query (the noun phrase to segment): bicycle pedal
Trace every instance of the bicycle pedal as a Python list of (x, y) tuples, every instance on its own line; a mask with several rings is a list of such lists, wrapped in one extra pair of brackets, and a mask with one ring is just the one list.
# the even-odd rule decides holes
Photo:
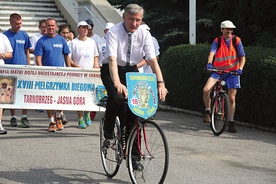
[(109, 148), (111, 145), (111, 141), (109, 139), (105, 139), (107, 140), (104, 140), (103, 145), (104, 148)]

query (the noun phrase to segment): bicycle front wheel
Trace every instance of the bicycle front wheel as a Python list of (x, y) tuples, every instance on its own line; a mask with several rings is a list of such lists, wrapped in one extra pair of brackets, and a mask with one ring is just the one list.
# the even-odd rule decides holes
[(218, 136), (223, 133), (229, 121), (229, 99), (227, 94), (225, 93), (219, 93), (219, 95), (215, 97), (212, 103), (211, 123), (211, 128), (214, 135)]
[(117, 173), (119, 169), (120, 165), (122, 161), (123, 153), (121, 146), (121, 144), (119, 142), (120, 133), (120, 129), (119, 120), (117, 116), (114, 128), (114, 139), (112, 140), (105, 140), (104, 135), (104, 131), (103, 127), (104, 123), (104, 117), (100, 122), (100, 146), (101, 158), (104, 169), (108, 177), (114, 177)]
[[(132, 183), (143, 183), (152, 184), (157, 183), (159, 184), (164, 182), (167, 173), (169, 161), (169, 152), (167, 142), (165, 135), (160, 127), (154, 122), (149, 120), (145, 120), (136, 130), (131, 132), (128, 143), (128, 147), (127, 163), (129, 173)], [(142, 164), (142, 169), (135, 169), (135, 164)]]

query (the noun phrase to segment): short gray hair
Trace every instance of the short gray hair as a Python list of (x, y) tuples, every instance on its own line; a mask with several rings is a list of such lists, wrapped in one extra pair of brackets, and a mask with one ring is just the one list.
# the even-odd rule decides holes
[(141, 10), (144, 15), (144, 11), (143, 7), (142, 7), (137, 4), (130, 4), (126, 6), (124, 10), (124, 14), (129, 14), (133, 15), (138, 14)]

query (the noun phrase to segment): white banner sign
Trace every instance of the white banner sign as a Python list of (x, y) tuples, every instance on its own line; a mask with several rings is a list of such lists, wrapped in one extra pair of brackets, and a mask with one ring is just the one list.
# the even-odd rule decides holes
[[(101, 111), (105, 108), (100, 109), (97, 105), (96, 95), (101, 96), (103, 95), (103, 85), (100, 76), (100, 69), (84, 69), (69, 67), (51, 67), (31, 66), (9, 65), (1, 65), (0, 70), (0, 88), (1, 92), (0, 101), (1, 108), (10, 109), (33, 109), (56, 110), (65, 110), (88, 111)], [(99, 87), (102, 90), (98, 95), (97, 90)]]

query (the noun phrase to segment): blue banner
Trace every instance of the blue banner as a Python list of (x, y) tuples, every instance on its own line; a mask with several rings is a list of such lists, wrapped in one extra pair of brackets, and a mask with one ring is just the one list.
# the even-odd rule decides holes
[(126, 74), (126, 78), (128, 93), (128, 104), (131, 111), (136, 115), (142, 118), (146, 119), (152, 116), (156, 113), (158, 106), (157, 85), (156, 78), (155, 74), (149, 73), (130, 72)]

